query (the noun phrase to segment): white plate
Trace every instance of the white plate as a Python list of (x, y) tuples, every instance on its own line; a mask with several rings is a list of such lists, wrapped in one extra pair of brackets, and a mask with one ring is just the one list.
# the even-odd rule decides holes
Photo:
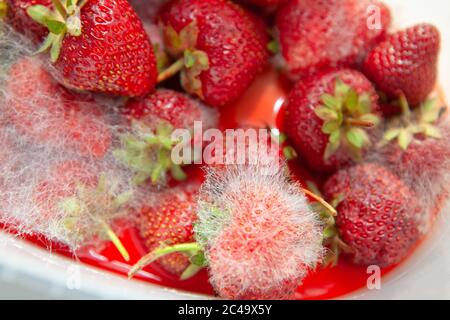
[[(135, 281), (129, 281), (122, 277), (87, 266), (78, 264), (71, 260), (50, 253), (4, 234), (0, 234), (0, 298), (28, 298), (32, 299), (53, 298), (75, 299), (79, 298), (122, 299), (178, 299), (207, 298), (207, 297), (181, 292)], [(343, 298), (392, 299), (450, 299), (450, 251), (448, 247), (450, 240), (450, 224), (447, 217), (450, 212), (447, 208), (437, 223), (434, 231), (427, 240), (408, 261), (383, 280), (381, 290), (370, 291), (362, 290), (351, 294)], [(441, 57), (441, 83), (446, 93), (450, 97), (450, 2), (441, 0), (391, 0), (386, 1), (393, 9), (394, 23), (397, 28), (420, 22), (431, 22), (437, 25), (441, 31), (443, 46)]]

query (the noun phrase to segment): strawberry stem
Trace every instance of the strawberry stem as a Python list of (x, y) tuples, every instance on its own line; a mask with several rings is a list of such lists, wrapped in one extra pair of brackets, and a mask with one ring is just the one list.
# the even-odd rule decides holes
[(196, 275), (197, 273), (203, 269), (203, 267), (195, 264), (191, 263), (181, 275), (179, 279), (183, 281), (189, 279)]
[(199, 243), (195, 242), (191, 243), (178, 244), (171, 246), (167, 246), (159, 248), (147, 254), (138, 261), (131, 269), (128, 274), (128, 277), (131, 279), (140, 271), (146, 266), (154, 262), (160, 258), (166, 255), (173, 253), (184, 253), (190, 255), (188, 256), (193, 256), (197, 254), (203, 250)]
[(352, 118), (349, 118), (345, 119), (346, 124), (350, 126), (365, 128), (372, 128), (376, 126), (376, 124), (370, 121), (368, 121), (357, 119)]
[(183, 69), (185, 65), (185, 61), (184, 57), (178, 60), (159, 74), (157, 81), (159, 83), (160, 83), (168, 79), (179, 72)]
[(335, 208), (321, 197), (312, 192), (305, 188), (301, 188), (303, 192), (321, 204), (334, 216), (337, 216), (337, 212)]

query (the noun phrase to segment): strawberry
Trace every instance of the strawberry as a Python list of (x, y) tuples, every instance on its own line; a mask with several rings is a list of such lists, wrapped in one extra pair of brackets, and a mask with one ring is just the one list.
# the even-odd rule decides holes
[[(189, 254), (195, 271), (195, 266), (209, 268), (210, 281), (219, 296), (228, 299), (289, 299), (307, 273), (321, 257), (322, 249), (321, 245), (322, 235), (321, 225), (316, 216), (311, 210), (299, 185), (289, 183), (284, 171), (274, 163), (272, 171), (263, 166), (232, 166), (225, 168), (209, 168), (206, 181), (200, 189), (197, 213), (198, 220), (194, 226), (195, 242), (179, 244), (153, 252), (152, 258), (156, 259), (166, 253), (181, 252)], [(139, 268), (148, 262), (144, 260), (136, 266)]]
[(241, 129), (226, 130), (222, 132), (220, 138), (214, 139), (214, 143), (205, 148), (204, 153), (204, 163), (216, 170), (224, 170), (232, 165), (245, 166), (253, 166), (258, 165), (271, 167), (275, 164), (284, 165), (284, 159), (282, 153), (281, 147), (277, 142), (275, 138), (269, 130), (260, 128), (239, 128)]
[(6, 22), (13, 27), (16, 31), (25, 35), (29, 38), (35, 43), (41, 43), (49, 33), (47, 28), (30, 18), (27, 12), (28, 8), (32, 6), (39, 5), (44, 6), (48, 8), (53, 8), (52, 0), (7, 0), (6, 2), (8, 9), (6, 17)]
[(150, 23), (154, 23), (156, 19), (158, 12), (163, 5), (169, 1), (167, 0), (130, 0), (129, 2), (144, 23), (146, 22)]
[[(141, 265), (145, 265), (150, 263), (148, 259), (152, 260), (156, 258), (152, 253), (156, 250), (163, 250), (174, 245), (194, 242), (193, 226), (197, 218), (196, 213), (196, 209), (197, 205), (196, 200), (200, 186), (200, 182), (192, 179), (184, 182), (173, 188), (164, 191), (155, 195), (153, 203), (148, 203), (140, 209), (138, 213), (139, 219), (139, 228), (147, 247), (151, 253), (141, 261)], [(192, 276), (193, 267), (188, 268), (191, 264), (189, 256), (182, 253), (175, 252), (171, 254), (165, 255), (158, 259), (156, 263), (163, 268), (164, 271), (183, 279)], [(137, 266), (134, 270), (138, 270)]]
[(374, 126), (379, 122), (379, 114), (378, 97), (372, 84), (359, 72), (347, 69), (330, 71), (317, 74), (297, 83), (289, 95), (285, 103), (284, 125), (283, 129), (288, 136), (295, 149), (311, 168), (322, 173), (330, 173), (354, 159), (359, 159), (364, 151), (369, 147), (371, 138), (363, 128)]
[(446, 107), (439, 106), (436, 99), (430, 99), (421, 104), (416, 110), (412, 111), (404, 95), (400, 95), (399, 107), (402, 111), (401, 115), (389, 119), (389, 120), (386, 124), (385, 132), (380, 145), (386, 145), (394, 141), (398, 142), (397, 147), (405, 151), (409, 148), (410, 144), (416, 139), (416, 141), (423, 140), (428, 138), (433, 139), (440, 139), (444, 137), (437, 126), (446, 110)]
[[(404, 111), (402, 115), (391, 119), (388, 124), (379, 149), (368, 158), (383, 163), (410, 185), (420, 196), (424, 203), (432, 203), (449, 193), (447, 173), (450, 169), (450, 146), (445, 138), (450, 132), (450, 128), (441, 118), (447, 108), (438, 105), (435, 100), (428, 100), (413, 111), (409, 109), (404, 96), (401, 104)], [(436, 206), (432, 206), (432, 210), (436, 210)]]
[(378, 87), (382, 91), (392, 98), (397, 98), (403, 93), (411, 106), (416, 106), (424, 101), (433, 89), (435, 85), (437, 77), (437, 69), (438, 57), (440, 49), (440, 35), (438, 30), (433, 25), (427, 24), (419, 24), (389, 36), (385, 41), (381, 43), (370, 52), (364, 65), (364, 72)]
[(130, 3), (138, 15), (142, 22), (145, 30), (149, 37), (152, 41), (154, 51), (157, 63), (158, 72), (162, 72), (166, 68), (170, 61), (167, 54), (165, 50), (163, 38), (161, 29), (157, 23), (157, 14), (160, 9), (169, 0), (149, 0), (145, 1), (141, 0), (131, 0)]
[(385, 167), (376, 164), (364, 163), (351, 168), (342, 170), (334, 175), (325, 183), (324, 188), (325, 197), (331, 201), (337, 203), (337, 212), (336, 225), (340, 236), (352, 253), (353, 261), (358, 264), (369, 265), (375, 264), (384, 267), (391, 266), (401, 261), (408, 253), (420, 237), (419, 227), (418, 223), (421, 211), (416, 194), (397, 176)]
[(99, 168), (80, 161), (70, 160), (56, 164), (45, 178), (37, 184), (33, 198), (42, 215), (42, 219), (48, 219), (55, 224), (53, 232), (63, 238), (74, 250), (78, 250), (86, 244), (95, 244), (99, 240), (106, 239), (111, 240), (123, 256), (125, 260), (129, 261), (129, 255), (114, 232), (110, 227), (117, 218), (121, 217), (126, 213), (124, 206), (130, 200), (132, 193), (128, 191), (122, 193), (118, 193), (118, 183), (112, 178), (107, 178), (107, 173), (98, 173)]
[(201, 193), (198, 212), (199, 220), (195, 227), (196, 239), (205, 250), (210, 276), (210, 282), (221, 297), (231, 299), (289, 299), (308, 271), (321, 257), (321, 228), (316, 216), (308, 206), (303, 192), (299, 185), (287, 183), (285, 170), (272, 171), (260, 166), (250, 166), (248, 167), (231, 167), (224, 171), (210, 171)]
[(6, 87), (7, 107), (4, 111), (8, 116), (19, 132), (31, 140), (40, 143), (45, 143), (58, 148), (62, 147), (84, 155), (100, 158), (104, 156), (108, 150), (111, 143), (111, 133), (106, 121), (104, 113), (101, 107), (87, 97), (71, 93), (57, 83), (45, 69), (40, 60), (36, 58), (22, 58), (13, 65), (10, 69)]
[(150, 42), (141, 22), (129, 3), (125, 0), (97, 0), (81, 1), (75, 0), (69, 1), (59, 0), (54, 2), (55, 12), (44, 6), (33, 6), (27, 9), (30, 16), (35, 20), (48, 28), (50, 32), (39, 51), (50, 51), (51, 61), (55, 64), (57, 78), (66, 86), (74, 89), (91, 91), (126, 96), (144, 96), (153, 90), (155, 86), (157, 74), (155, 57)]
[[(294, 81), (313, 73), (332, 67), (357, 67), (363, 62), (368, 51), (380, 41), (384, 39), (391, 20), (390, 12), (388, 8), (380, 2), (372, 0), (290, 0), (278, 10), (276, 18), (276, 25), (281, 53), (287, 71)], [(380, 18), (379, 25), (367, 25), (372, 21), (371, 16), (375, 13), (379, 13)]]
[(178, 60), (158, 77), (162, 81), (181, 70), (181, 83), (186, 91), (201, 98), (209, 105), (216, 106), (222, 106), (240, 97), (245, 91), (265, 64), (268, 58), (268, 52), (266, 48), (268, 38), (261, 29), (261, 24), (256, 22), (255, 17), (231, 1), (217, 0), (175, 0), (166, 5), (161, 11), (160, 18), (163, 28), (166, 47), (171, 56)]
[[(424, 201), (431, 202), (435, 201), (436, 196), (440, 197), (449, 192), (447, 173), (450, 172), (450, 148), (447, 141), (443, 138), (439, 139), (425, 138), (427, 139), (415, 139), (411, 142), (406, 150), (393, 143), (386, 146), (381, 150), (375, 158), (380, 159), (381, 154), (381, 161), (394, 172), (404, 179), (417, 193), (423, 192)], [(444, 128), (443, 132), (449, 134), (449, 128)]]
[[(194, 133), (194, 125), (197, 120), (206, 129), (215, 126), (217, 119), (215, 111), (206, 107), (199, 102), (183, 94), (171, 90), (159, 89), (153, 94), (145, 98), (130, 100), (121, 111), (128, 123), (128, 128), (121, 138), (123, 147), (115, 151), (116, 157), (136, 172), (135, 181), (139, 185), (150, 178), (154, 184), (160, 182), (165, 182), (166, 171), (170, 171), (175, 180), (184, 180), (186, 177), (180, 166), (172, 162), (172, 150), (181, 142), (172, 136), (175, 129), (186, 129), (190, 131), (191, 137)], [(201, 132), (185, 143), (198, 143), (201, 149)]]

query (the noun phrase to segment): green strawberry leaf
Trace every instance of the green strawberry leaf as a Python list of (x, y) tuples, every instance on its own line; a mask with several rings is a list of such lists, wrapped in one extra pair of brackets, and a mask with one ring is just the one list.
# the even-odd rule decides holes
[(345, 97), (350, 89), (350, 87), (344, 83), (341, 79), (338, 78), (336, 81), (335, 92), (335, 96), (338, 97)]
[(359, 113), (362, 114), (366, 114), (371, 112), (371, 108), (372, 102), (369, 94), (365, 93), (359, 96)]
[[(314, 111), (316, 116), (323, 121), (322, 132), (329, 135), (329, 143), (325, 151), (325, 159), (327, 159), (342, 145), (349, 149), (348, 151), (355, 159), (360, 158), (361, 154), (360, 149), (370, 144), (370, 139), (368, 135), (362, 128), (368, 129), (376, 126), (381, 122), (378, 116), (371, 113), (371, 102), (370, 95), (366, 93), (359, 94), (355, 89), (348, 85), (338, 78), (335, 83), (334, 96), (326, 93), (322, 95), (321, 99), (322, 105), (319, 105)], [(346, 144), (341, 144), (341, 138), (349, 142)]]
[(330, 142), (328, 143), (324, 153), (324, 159), (327, 160), (339, 149), (340, 145), (340, 140), (336, 141), (338, 142), (332, 143)]
[(286, 159), (287, 160), (289, 161), (298, 158), (298, 155), (294, 148), (290, 146), (288, 146), (283, 148), (283, 154)]
[(366, 132), (360, 128), (353, 127), (348, 130), (346, 134), (346, 138), (349, 143), (355, 147), (355, 148), (360, 149), (364, 146), (365, 146), (368, 140), (368, 137)]
[(202, 267), (206, 267), (207, 265), (207, 261), (205, 255), (203, 251), (201, 251), (199, 252), (190, 258), (191, 263), (192, 263), (198, 266)]
[(436, 123), (439, 119), (441, 114), (441, 110), (438, 106), (437, 101), (437, 99), (429, 99), (421, 105), (420, 110), (421, 113), (421, 117), (420, 121), (426, 123), (431, 123), (429, 124)]
[(63, 33), (67, 30), (66, 28), (66, 24), (63, 22), (57, 20), (47, 19), (46, 18), (45, 23), (50, 32), (54, 34), (59, 35)]
[(51, 19), (53, 15), (52, 11), (46, 7), (42, 5), (35, 5), (27, 8), (27, 14), (35, 21), (44, 26), (47, 26), (47, 20)]
[(407, 150), (413, 139), (413, 135), (409, 130), (405, 129), (404, 129), (402, 130), (401, 130), (399, 135), (398, 138), (399, 145), (403, 150)]
[(172, 56), (178, 56), (183, 53), (184, 49), (183, 46), (182, 41), (179, 35), (171, 25), (167, 26), (166, 25), (163, 29), (164, 39), (167, 49)]
[(334, 143), (338, 143), (340, 141), (341, 137), (341, 130), (335, 130), (334, 132), (330, 134), (329, 141), (329, 142)]
[(57, 35), (54, 40), (50, 49), (50, 59), (52, 63), (55, 63), (58, 59), (59, 58), (61, 49), (65, 34), (63, 33), (58, 35)]
[(339, 110), (340, 108), (340, 103), (339, 99), (333, 96), (328, 94), (324, 94), (322, 97), (322, 101), (325, 106), (332, 110)]
[(322, 127), (322, 131), (327, 134), (331, 134), (336, 131), (340, 129), (340, 123), (337, 121), (326, 121)]
[(314, 111), (317, 116), (318, 117), (322, 120), (327, 121), (338, 120), (339, 116), (338, 117), (338, 112), (326, 106), (323, 106), (316, 108)]
[(352, 115), (355, 114), (359, 111), (358, 108), (358, 104), (359, 100), (357, 92), (354, 89), (350, 89), (347, 94), (345, 102), (345, 105), (347, 109)]
[(425, 136), (436, 139), (442, 139), (443, 137), (438, 128), (432, 125), (428, 124), (423, 124)]
[(179, 38), (181, 39), (182, 47), (184, 49), (194, 49), (197, 45), (198, 34), (199, 32), (197, 25), (195, 21), (190, 22), (187, 26), (183, 28), (179, 34)]
[(336, 228), (334, 226), (330, 226), (330, 227), (325, 228), (323, 232), (323, 237), (324, 239), (328, 239), (336, 236)]
[(398, 138), (402, 130), (403, 129), (395, 128), (394, 128), (387, 131), (386, 132), (383, 137), (383, 141), (385, 142), (389, 142), (393, 140)]

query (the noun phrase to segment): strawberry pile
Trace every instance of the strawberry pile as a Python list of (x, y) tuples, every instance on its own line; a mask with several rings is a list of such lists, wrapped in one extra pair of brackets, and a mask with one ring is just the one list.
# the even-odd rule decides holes
[[(187, 280), (206, 268), (212, 286), (219, 297), (229, 299), (291, 299), (307, 275), (345, 259), (356, 265), (390, 267), (402, 262), (427, 232), (449, 197), (450, 145), (447, 139), (450, 129), (444, 118), (446, 108), (435, 94), (441, 40), (438, 29), (427, 23), (392, 32), (390, 9), (379, 0), (170, 0), (164, 1), (112, 0), (0, 0), (0, 173), (0, 224), (13, 228), (20, 234), (37, 234), (64, 244), (77, 255), (112, 242), (126, 262), (131, 259), (119, 236), (125, 228), (137, 229), (149, 253), (130, 269), (130, 278), (151, 263), (164, 277)], [(246, 137), (228, 139), (229, 130), (218, 120), (228, 116), (233, 102), (241, 100), (258, 75), (272, 63), (291, 86), (280, 112), (281, 126), (275, 129), (242, 127), (233, 131)], [(304, 183), (295, 168), (301, 165), (320, 184)], [(181, 146), (188, 155), (181, 164), (173, 158)], [(176, 132), (189, 133), (189, 138), (182, 141)]]

